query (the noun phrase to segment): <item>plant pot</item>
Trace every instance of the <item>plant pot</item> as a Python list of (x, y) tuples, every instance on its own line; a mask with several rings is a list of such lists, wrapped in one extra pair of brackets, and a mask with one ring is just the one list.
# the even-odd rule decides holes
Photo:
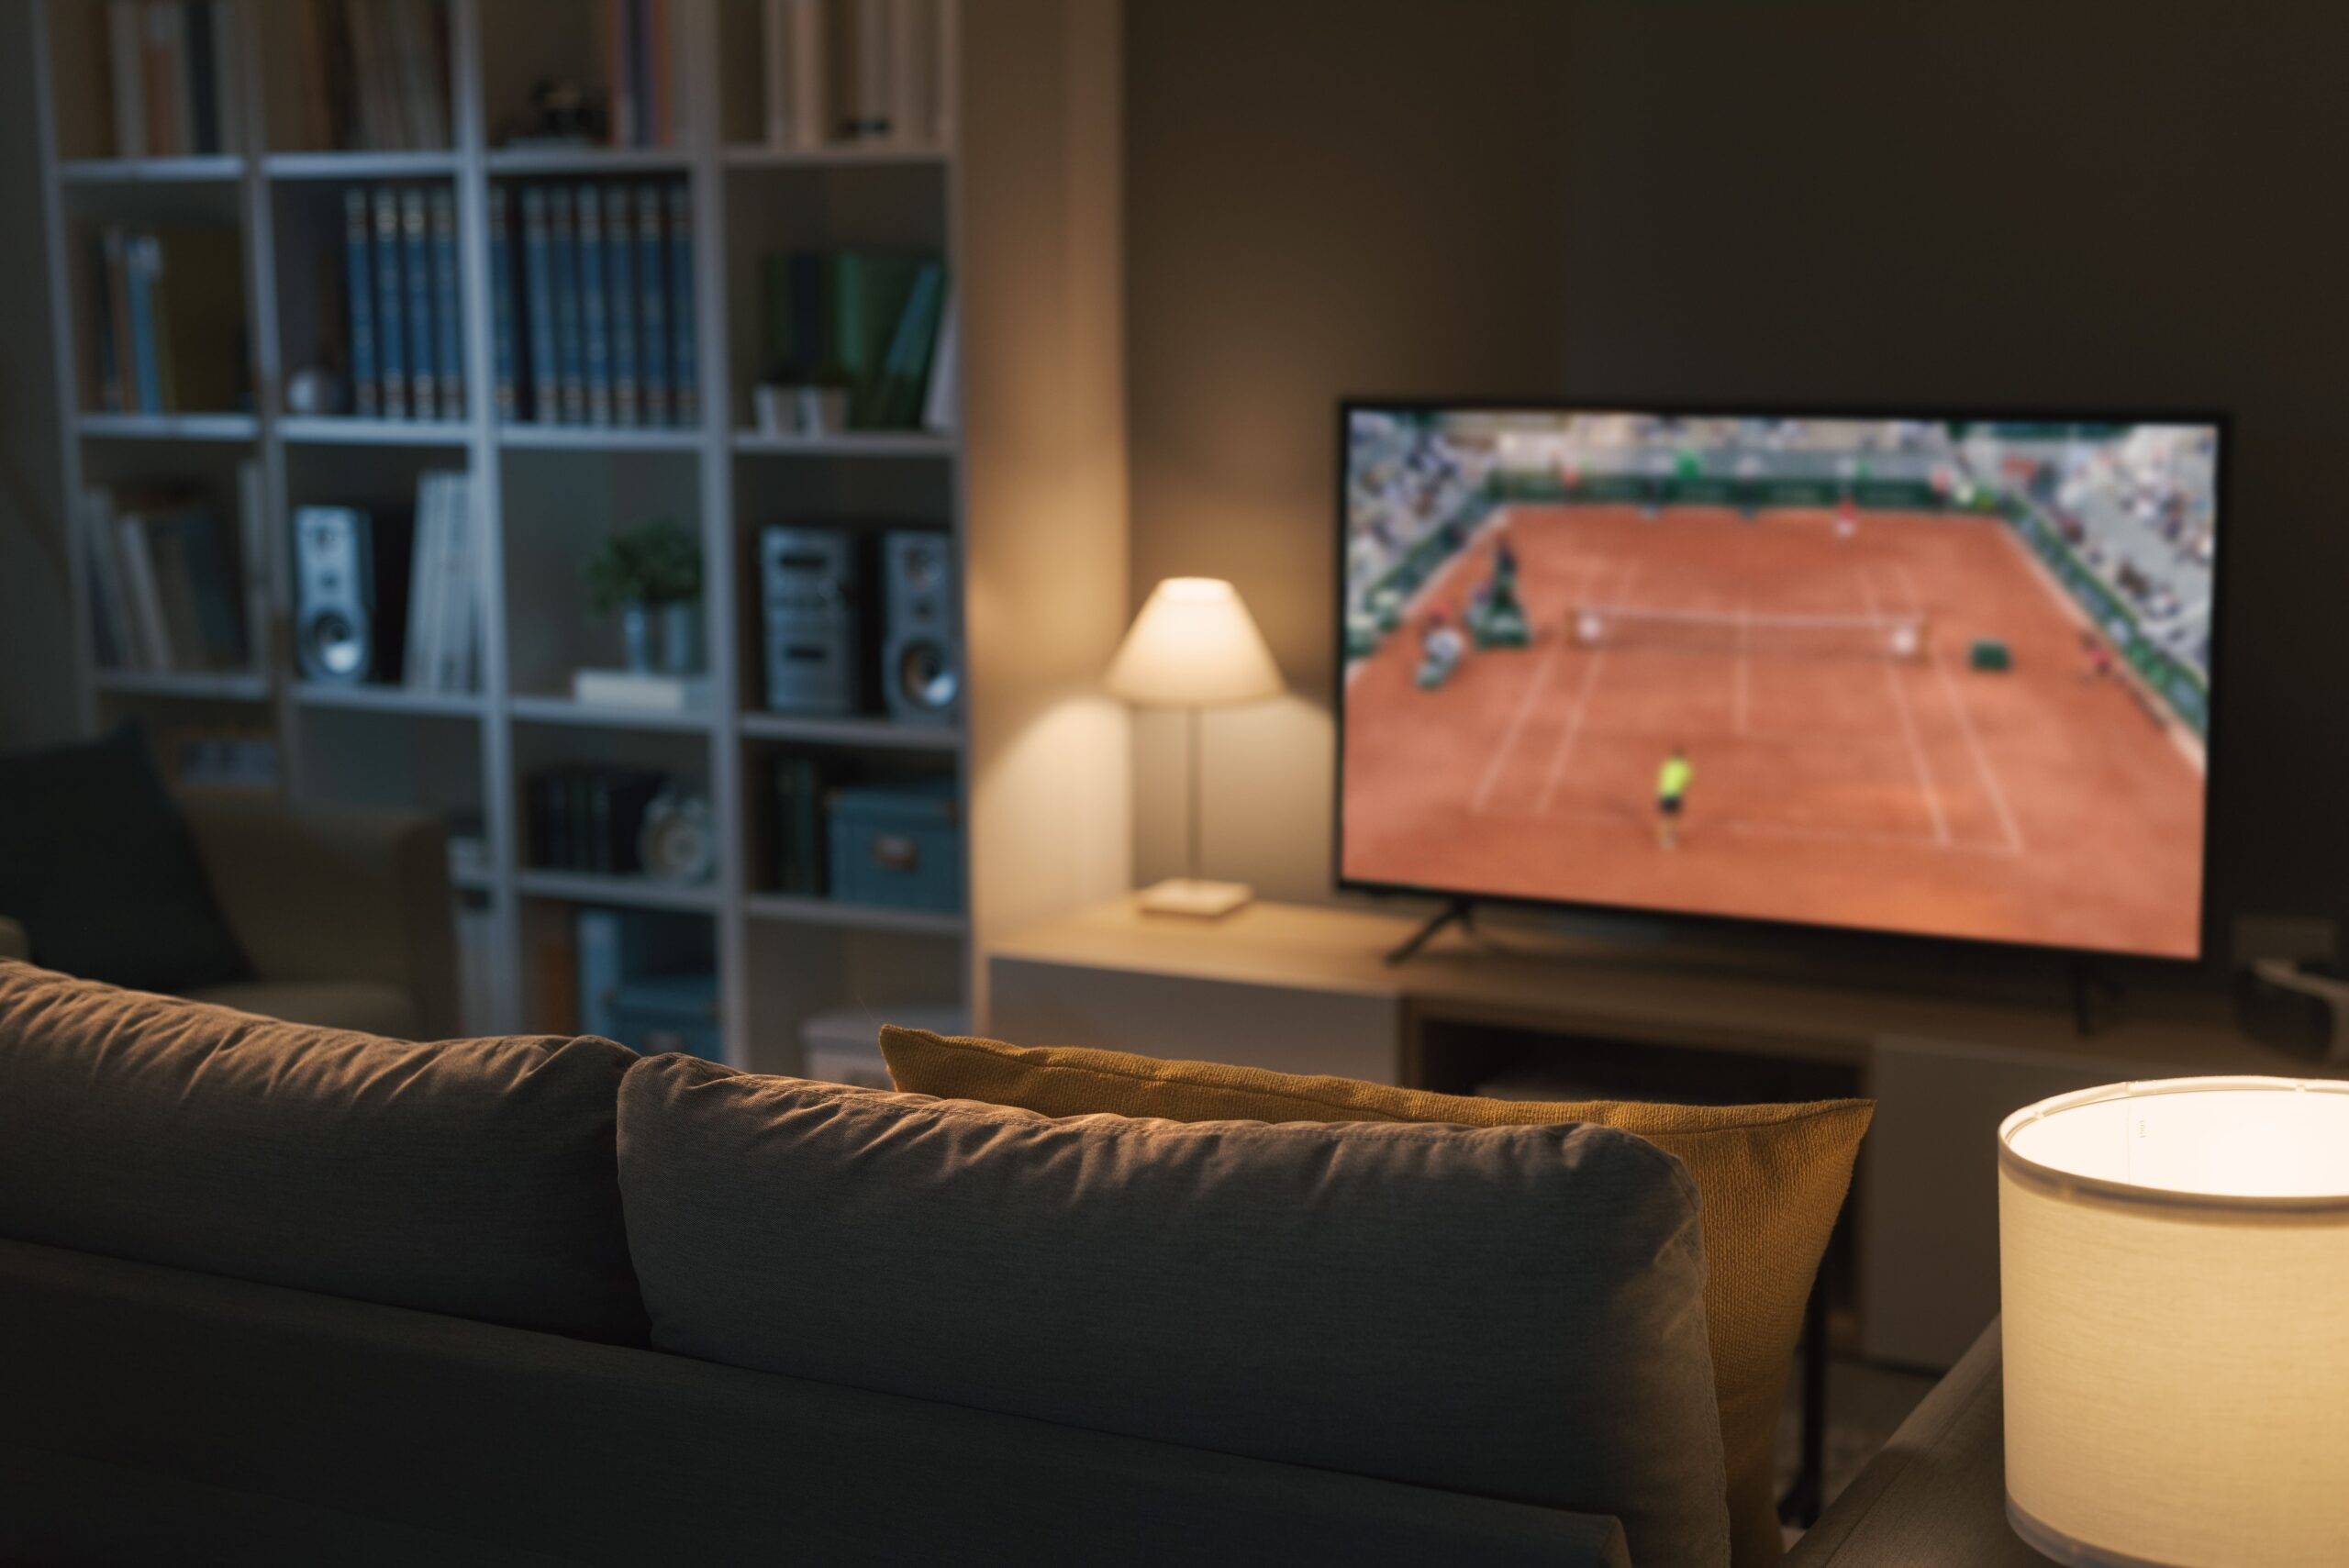
[(701, 605), (691, 600), (668, 603), (660, 606), (660, 667), (664, 673), (685, 676), (698, 673), (702, 665), (703, 639)]
[(631, 673), (647, 673), (653, 670), (653, 621), (652, 607), (643, 604), (626, 604), (619, 607), (619, 621), (626, 668)]

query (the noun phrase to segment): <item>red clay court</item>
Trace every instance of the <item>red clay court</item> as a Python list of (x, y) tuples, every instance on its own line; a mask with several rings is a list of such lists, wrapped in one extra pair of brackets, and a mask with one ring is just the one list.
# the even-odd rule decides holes
[[(1517, 506), (1497, 516), (1416, 598), (1405, 626), (1351, 672), (1345, 694), (1345, 876), (1377, 883), (2189, 957), (2199, 946), (2204, 784), (2199, 758), (2124, 680), (2087, 678), (2080, 614), (2002, 521), (1958, 515), (1861, 512), (1855, 535), (1839, 539), (1827, 511), (1670, 506), (1652, 519), (1630, 506)], [(1531, 649), (1475, 651), (1439, 690), (1416, 687), (1419, 617), (1438, 606), (1456, 615), (1488, 576), (1500, 528), (1519, 557), (1519, 594), (1535, 630)], [(1657, 844), (1653, 785), (1661, 762), (1678, 744), (1696, 769), (1676, 851)], [(1920, 618), (1927, 630), (1918, 657), (1898, 658), (1877, 625)], [(1969, 669), (1967, 647), (1981, 637), (2008, 643), (2014, 668), (2002, 673)], [(1595, 605), (1623, 612), (1590, 643), (1572, 634), (1570, 609)]]

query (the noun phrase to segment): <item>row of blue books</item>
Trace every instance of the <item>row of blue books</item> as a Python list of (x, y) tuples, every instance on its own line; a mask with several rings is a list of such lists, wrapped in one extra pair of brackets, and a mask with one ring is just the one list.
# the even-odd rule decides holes
[(690, 190), (683, 178), (658, 181), (540, 183), (491, 189), (488, 217), (495, 406), (500, 420), (618, 427), (690, 426), (700, 418)]
[(448, 185), (351, 187), (344, 193), (345, 274), (351, 406), (360, 417), (396, 419), (462, 419), (466, 406), (462, 306), (454, 193)]

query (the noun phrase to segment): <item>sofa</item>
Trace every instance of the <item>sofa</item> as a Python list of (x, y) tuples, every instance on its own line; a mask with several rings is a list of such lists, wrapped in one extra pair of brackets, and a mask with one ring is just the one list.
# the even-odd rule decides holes
[(1720, 1563), (1731, 1553), (1694, 1187), (1678, 1160), (1632, 1134), (1596, 1124), (1486, 1126), (1053, 1117), (1025, 1108), (753, 1076), (685, 1056), (643, 1057), (590, 1036), (407, 1042), (106, 986), (0, 961), (0, 1560), (480, 1562), (698, 1561)]
[(444, 1037), (458, 1029), (456, 950), (444, 828), (435, 817), (412, 811), (293, 806), (273, 796), (206, 789), (167, 793), (139, 731), (128, 726), (88, 741), (0, 757), (0, 958), (29, 959), (88, 977), (194, 997), (278, 1018), (412, 1039)]

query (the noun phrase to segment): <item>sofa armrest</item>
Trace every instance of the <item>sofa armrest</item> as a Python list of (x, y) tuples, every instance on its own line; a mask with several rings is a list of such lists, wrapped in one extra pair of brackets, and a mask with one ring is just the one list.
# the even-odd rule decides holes
[(333, 808), (293, 809), (275, 804), (188, 795), (179, 801), (224, 915), (260, 978), (272, 981), (371, 980), (401, 986), (409, 993), (419, 1032), (427, 1039), (449, 1035), (456, 1029), (456, 959), (444, 829), (438, 818), (421, 813)]
[(30, 954), (29, 938), (23, 926), (15, 919), (0, 915), (0, 959), (29, 960)]
[(2004, 1508), (2002, 1364), (1998, 1325), (1995, 1320), (1785, 1558), (1786, 1568), (1908, 1568), (1927, 1563), (1955, 1568), (2045, 1568), (2045, 1560), (2020, 1539), (2008, 1523)]

